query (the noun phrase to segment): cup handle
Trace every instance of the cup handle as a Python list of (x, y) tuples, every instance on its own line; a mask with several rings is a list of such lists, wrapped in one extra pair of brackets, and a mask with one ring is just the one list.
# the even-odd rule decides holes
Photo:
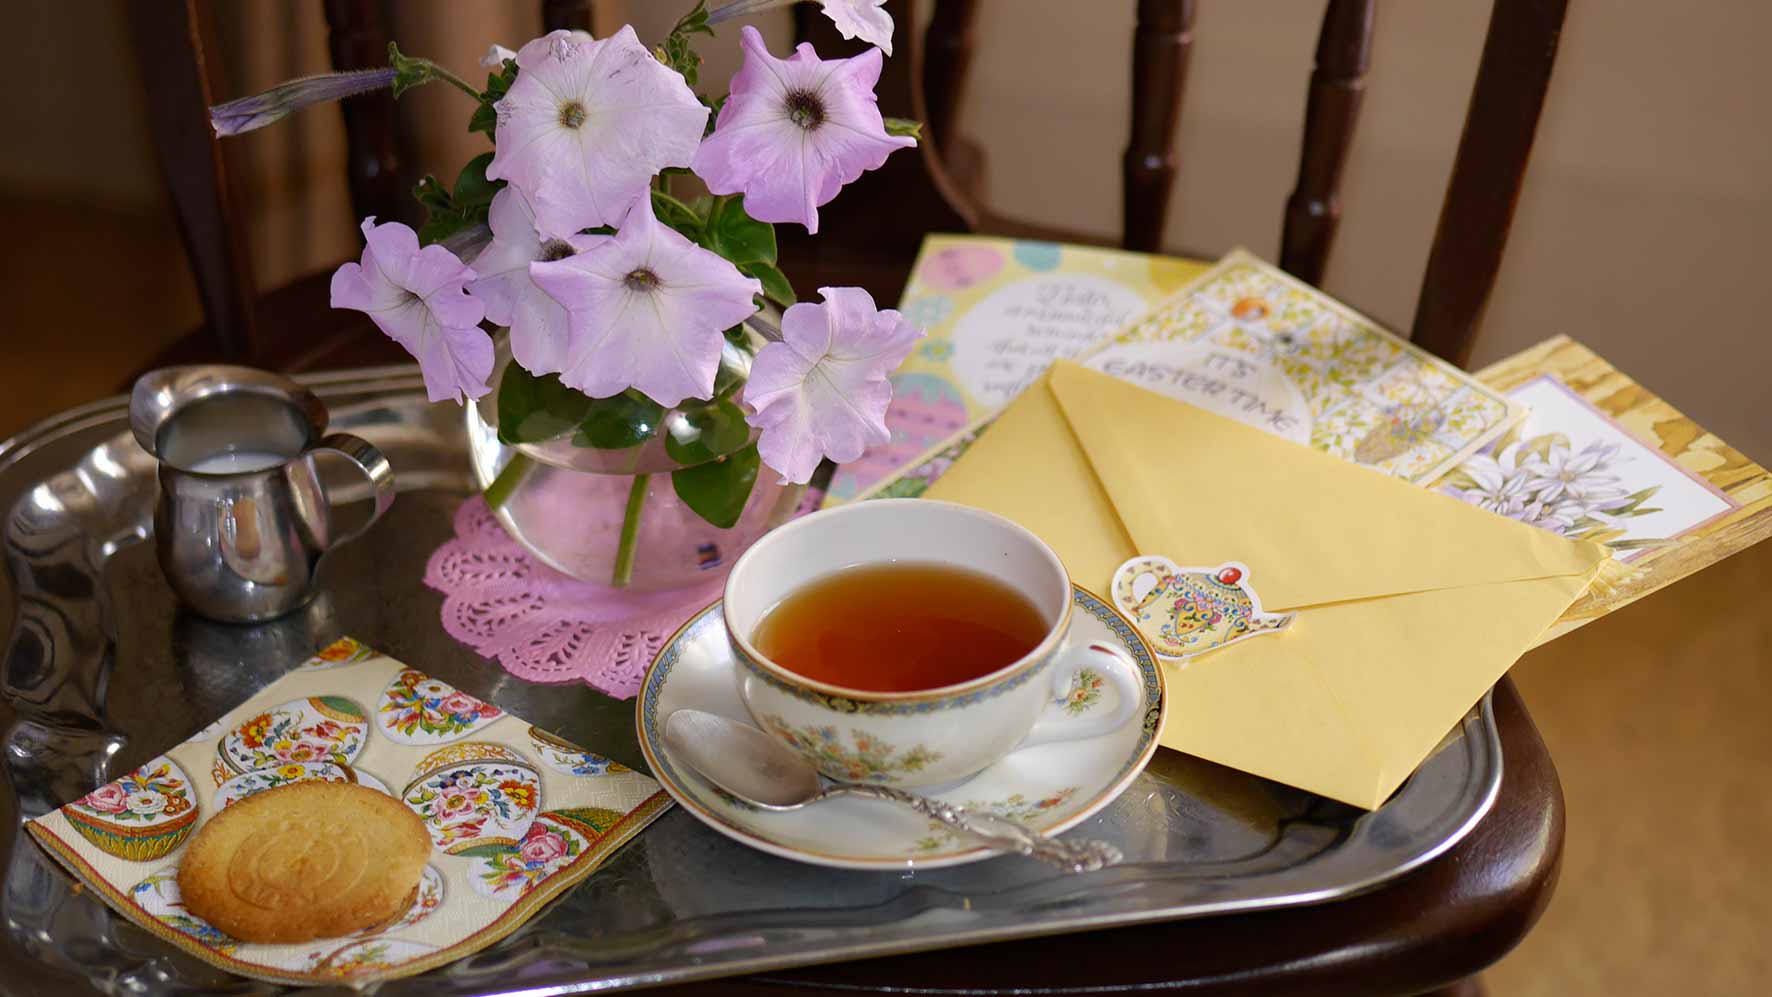
[(378, 448), (359, 437), (344, 432), (326, 435), (316, 446), (306, 451), (305, 457), (325, 452), (338, 455), (352, 462), (366, 475), (373, 491), (373, 509), (367, 521), (353, 531), (333, 539), (327, 546), (328, 550), (356, 539), (362, 535), (382, 517), (391, 506), (396, 495), (395, 479), (390, 463)]
[[(1136, 662), (1121, 649), (1102, 643), (1092, 643), (1066, 649), (1054, 664), (1052, 692), (1053, 696), (1042, 716), (1014, 751), (1039, 744), (1096, 737), (1121, 727), (1145, 706), (1142, 678)], [(1069, 713), (1067, 700), (1078, 675), (1086, 669), (1094, 671), (1116, 690), (1116, 702), (1112, 711), (1078, 717)]]

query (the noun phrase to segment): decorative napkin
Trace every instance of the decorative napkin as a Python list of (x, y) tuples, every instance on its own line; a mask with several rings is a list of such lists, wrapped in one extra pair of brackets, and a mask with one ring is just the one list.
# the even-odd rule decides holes
[(1225, 599), (1207, 599), (1204, 583), (1152, 601), (1138, 624), (1160, 649), (1164, 637), (1188, 632), (1183, 613), (1229, 619), (1240, 611), (1228, 590), (1250, 582), (1261, 595), (1252, 615), (1292, 614), (1285, 630), (1240, 641), (1167, 670), (1172, 699), (1161, 744), (1369, 809), (1380, 805), (1455, 723), (1585, 588), (1607, 554), (1598, 544), (1568, 540), (1086, 368), (1061, 362), (1013, 403), (924, 494), (985, 508), (1019, 521), (1054, 547), (1079, 585), (1106, 593), (1123, 566), (1155, 558), (1184, 576), (1182, 565), (1208, 566), (1219, 573)]
[[(186, 741), (133, 772), (27, 825), (32, 835), (114, 909), (144, 929), (217, 967), (249, 977), (285, 984), (345, 983), (358, 987), (440, 966), (496, 942), (591, 872), (670, 804), (653, 779), (576, 746), (344, 637)], [(183, 909), (175, 877), (182, 847), (203, 822), (232, 803), (273, 786), (313, 779), (355, 782), (398, 796), (425, 821), (434, 847), (414, 906), (392, 927), (341, 938), (275, 946), (237, 942)]]

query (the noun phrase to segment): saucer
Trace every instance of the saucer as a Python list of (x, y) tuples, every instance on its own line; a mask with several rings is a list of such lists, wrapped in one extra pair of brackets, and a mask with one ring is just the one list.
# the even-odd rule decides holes
[[(738, 694), (737, 670), (718, 601), (693, 616), (661, 649), (643, 680), (636, 713), (640, 745), (652, 773), (679, 804), (715, 831), (758, 849), (798, 861), (840, 868), (869, 869), (931, 868), (963, 864), (1001, 854), (903, 807), (878, 801), (837, 798), (791, 812), (767, 812), (731, 798), (673, 759), (662, 737), (663, 720), (678, 708), (692, 707), (753, 724)], [(1040, 745), (1013, 752), (965, 782), (925, 793), (929, 797), (1014, 818), (1041, 834), (1056, 834), (1077, 825), (1111, 803), (1142, 770), (1156, 749), (1166, 703), (1161, 669), (1145, 641), (1109, 602), (1075, 586), (1072, 642), (1106, 642), (1126, 650), (1141, 671), (1145, 706), (1117, 729), (1093, 738)]]

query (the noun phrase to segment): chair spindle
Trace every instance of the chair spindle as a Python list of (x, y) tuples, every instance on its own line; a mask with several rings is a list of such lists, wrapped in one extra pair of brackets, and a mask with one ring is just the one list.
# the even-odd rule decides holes
[(1298, 182), (1285, 207), (1280, 266), (1295, 276), (1314, 285), (1321, 282), (1340, 217), (1339, 183), (1356, 126), (1370, 61), (1375, 5), (1373, 0), (1330, 0), (1325, 13), (1309, 87)]
[(1462, 367), (1468, 363), (1482, 315), (1497, 276), (1551, 76), (1568, 0), (1495, 0), (1462, 135), (1428, 261), (1412, 329), (1412, 339), (1422, 347)]
[(586, 31), (594, 34), (594, 25), (593, 14), (589, 0), (542, 0), (542, 18), (544, 31), (552, 31), (561, 29)]
[(927, 133), (938, 149), (945, 149), (954, 142), (960, 102), (972, 59), (974, 44), (973, 30), (977, 11), (975, 0), (936, 0), (925, 36), (924, 90), (928, 108)]
[(207, 0), (129, 0), (126, 12), (146, 95), (151, 136), (198, 289), (210, 336), (221, 356), (238, 359), (250, 356), (256, 343), (254, 306), (256, 291), (245, 233), (244, 217), (227, 180), (227, 161), (211, 127), (207, 109), (228, 94), (217, 57), (216, 35)]
[[(384, 90), (340, 101), (347, 141), (347, 178), (355, 217), (376, 216), (385, 220), (404, 216), (405, 203), (398, 173), (394, 97)], [(329, 50), (333, 68), (338, 72), (387, 66), (389, 35), (377, 0), (326, 0), (324, 10), (329, 32)]]
[(1132, 115), (1130, 138), (1123, 160), (1123, 245), (1129, 249), (1153, 253), (1159, 249), (1178, 163), (1174, 143), (1193, 38), (1192, 29), (1195, 11), (1194, 0), (1139, 0), (1133, 50)]

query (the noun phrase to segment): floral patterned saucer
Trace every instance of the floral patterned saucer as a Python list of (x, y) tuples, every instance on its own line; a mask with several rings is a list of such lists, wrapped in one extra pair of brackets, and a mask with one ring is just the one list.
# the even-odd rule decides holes
[[(646, 675), (638, 701), (639, 744), (654, 775), (677, 802), (714, 830), (764, 851), (803, 862), (842, 868), (877, 869), (935, 868), (972, 862), (998, 854), (909, 811), (877, 801), (834, 799), (791, 813), (764, 812), (723, 794), (671, 758), (661, 736), (664, 719), (677, 708), (691, 707), (754, 723), (738, 697), (735, 667), (718, 602), (697, 614), (667, 641)], [(1144, 767), (1156, 749), (1165, 703), (1161, 670), (1149, 647), (1126, 620), (1104, 600), (1078, 587), (1075, 591), (1074, 640), (1108, 642), (1124, 648), (1140, 666), (1147, 702), (1157, 704), (1116, 730), (1096, 738), (1037, 746), (1015, 752), (961, 784), (927, 793), (934, 798), (988, 810), (1021, 821), (1041, 833), (1055, 834), (1077, 825), (1111, 803)], [(1112, 690), (1091, 690), (1098, 697)]]

